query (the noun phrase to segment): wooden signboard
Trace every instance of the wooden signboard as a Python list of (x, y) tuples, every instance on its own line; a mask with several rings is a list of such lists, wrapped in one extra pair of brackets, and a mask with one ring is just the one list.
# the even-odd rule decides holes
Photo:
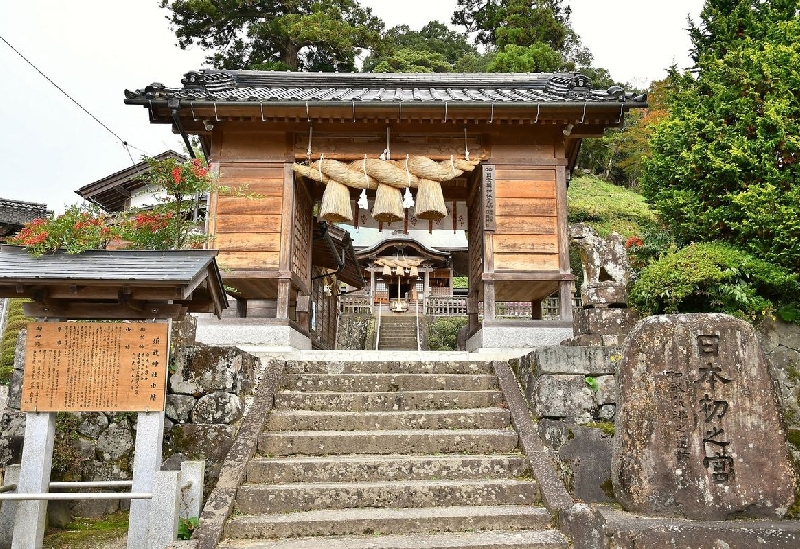
[(26, 353), (21, 410), (26, 412), (83, 411), (160, 411), (164, 410), (168, 354), (168, 323), (146, 323), (38, 322), (28, 324)]

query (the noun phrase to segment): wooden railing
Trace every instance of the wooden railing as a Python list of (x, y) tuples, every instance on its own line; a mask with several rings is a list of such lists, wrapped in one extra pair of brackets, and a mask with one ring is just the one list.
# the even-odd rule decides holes
[(428, 297), (425, 314), (435, 316), (462, 316), (467, 314), (467, 298), (462, 296), (442, 296), (438, 297)]
[(372, 314), (372, 300), (368, 294), (354, 294), (350, 295), (344, 295), (340, 296), (339, 301), (340, 313)]
[[(467, 314), (467, 298), (463, 296), (430, 296), (425, 301), (424, 314), (434, 316), (463, 316)], [(339, 301), (340, 313), (370, 314), (373, 312), (372, 301), (368, 294), (350, 294), (340, 296)], [(516, 319), (528, 319), (532, 318), (531, 302), (496, 302), (495, 307), (495, 318)], [(544, 299), (542, 303), (542, 319), (547, 320), (558, 320), (560, 308), (558, 296), (553, 295)], [(483, 315), (483, 303), (479, 302), (479, 315)], [(577, 301), (577, 307), (581, 303)]]
[[(447, 296), (445, 297), (428, 297), (427, 302), (426, 314), (433, 316), (462, 316), (467, 314), (466, 296)], [(518, 319), (532, 319), (532, 307), (530, 302), (496, 302), (495, 307), (495, 318)], [(558, 296), (550, 296), (542, 301), (542, 316), (544, 320), (559, 320), (559, 314), (560, 308)], [(479, 315), (483, 315), (483, 302), (479, 302)]]

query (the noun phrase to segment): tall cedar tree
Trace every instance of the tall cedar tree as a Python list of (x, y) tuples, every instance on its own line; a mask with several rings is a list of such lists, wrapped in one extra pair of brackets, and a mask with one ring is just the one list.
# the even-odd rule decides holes
[(363, 70), (367, 72), (451, 72), (460, 68), (462, 60), (467, 56), (478, 57), (477, 49), (469, 43), (467, 35), (450, 29), (441, 22), (431, 21), (418, 31), (413, 31), (406, 25), (397, 26), (386, 31), (378, 48), (364, 61)]
[(212, 53), (207, 59), (215, 68), (232, 69), (334, 71), (355, 72), (355, 59), (362, 49), (374, 47), (378, 42), (385, 24), (355, 0), (161, 0), (161, 6), (169, 10), (168, 17), (182, 49), (196, 43)]
[(487, 71), (492, 72), (546, 72), (582, 70), (592, 65), (592, 55), (581, 43), (580, 38), (571, 26), (569, 19), (571, 10), (562, 0), (458, 0), (451, 22), (475, 33), (475, 42), (488, 48)]
[(669, 114), (655, 129), (651, 142), (652, 156), (646, 161), (642, 181), (643, 191), (682, 245), (694, 241), (726, 241), (758, 257), (794, 270), (800, 269), (800, 94), (800, 0), (708, 0), (700, 15), (700, 24), (690, 23), (690, 33), (698, 74), (672, 72), (668, 78), (667, 102)]
[(451, 20), (453, 24), (465, 27), (468, 32), (476, 32), (476, 41), (480, 44), (502, 48), (509, 44), (526, 47), (539, 43), (546, 44), (556, 51), (563, 51), (568, 35), (570, 8), (562, 6), (563, 0), (458, 0), (456, 9)]

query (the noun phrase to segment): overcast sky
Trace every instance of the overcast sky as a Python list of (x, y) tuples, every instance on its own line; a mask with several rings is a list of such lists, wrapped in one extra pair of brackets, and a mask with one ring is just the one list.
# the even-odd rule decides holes
[[(131, 165), (131, 157), (121, 141), (128, 142), (134, 162), (169, 149), (182, 150), (182, 140), (171, 133), (170, 126), (149, 124), (145, 108), (124, 105), (124, 89), (139, 89), (155, 81), (178, 87), (183, 73), (201, 67), (205, 54), (202, 50), (180, 51), (157, 0), (0, 0), (0, 35), (104, 125), (107, 129), (78, 107), (0, 40), (0, 198), (43, 203), (58, 213), (81, 200), (73, 191)], [(674, 0), (666, 2), (567, 0), (572, 7), (572, 24), (594, 56), (596, 66), (607, 68), (614, 79), (643, 87), (652, 80), (663, 78), (669, 66), (688, 67), (687, 15), (697, 19), (703, 0)], [(432, 19), (449, 22), (456, 0), (360, 0), (385, 21), (388, 27), (404, 23), (417, 30)]]

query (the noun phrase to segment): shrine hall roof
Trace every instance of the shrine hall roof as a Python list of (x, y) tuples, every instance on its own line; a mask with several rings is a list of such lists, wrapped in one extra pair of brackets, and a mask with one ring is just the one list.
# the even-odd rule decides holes
[(181, 81), (182, 87), (168, 87), (157, 82), (136, 91), (125, 90), (126, 104), (146, 104), (151, 101), (174, 99), (192, 101), (228, 103), (232, 102), (329, 103), (407, 103), (422, 104), (456, 102), (463, 104), (515, 103), (520, 104), (574, 103), (578, 104), (619, 102), (631, 107), (646, 107), (646, 95), (633, 96), (618, 85), (604, 90), (592, 90), (590, 78), (577, 73), (310, 73), (263, 71), (201, 70), (188, 72)]

